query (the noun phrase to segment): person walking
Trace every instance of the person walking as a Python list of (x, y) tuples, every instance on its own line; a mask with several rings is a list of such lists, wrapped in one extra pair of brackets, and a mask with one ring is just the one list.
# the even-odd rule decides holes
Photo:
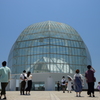
[(7, 99), (6, 94), (6, 87), (8, 84), (10, 80), (11, 71), (9, 67), (6, 66), (7, 62), (5, 61), (2, 62), (2, 67), (0, 69), (0, 77), (1, 87), (1, 91), (0, 100), (1, 100), (3, 94), (4, 96), (3, 100), (4, 99)]
[[(27, 74), (27, 81), (28, 79), (27, 84), (27, 88), (25, 89), (26, 91), (26, 95), (30, 95), (30, 91), (32, 87), (32, 76), (30, 70)], [(28, 92), (28, 93), (27, 94), (27, 92)]]
[(58, 80), (57, 85), (57, 89), (59, 92), (60, 88), (60, 82)]
[(88, 85), (88, 89), (87, 93), (91, 98), (91, 93), (93, 97), (95, 97), (94, 92), (94, 85), (95, 79), (94, 75), (95, 71), (93, 67), (90, 65), (87, 66), (88, 69), (85, 73), (85, 75), (86, 81)]
[(82, 85), (83, 80), (82, 79), (82, 75), (80, 74), (80, 70), (78, 69), (77, 68), (76, 73), (74, 76), (74, 89), (76, 93), (76, 97), (81, 97)]
[(68, 77), (67, 86), (68, 94), (70, 92), (71, 94), (72, 89), (72, 85), (73, 79), (72, 81), (71, 75), (70, 77), (68, 74), (67, 79)]
[(21, 81), (20, 86), (20, 95), (24, 95), (25, 88), (26, 84), (27, 76), (25, 69), (22, 74), (20, 76)]
[(64, 92), (65, 94), (66, 85), (66, 81), (65, 76), (63, 76), (61, 81), (62, 85), (63, 94)]

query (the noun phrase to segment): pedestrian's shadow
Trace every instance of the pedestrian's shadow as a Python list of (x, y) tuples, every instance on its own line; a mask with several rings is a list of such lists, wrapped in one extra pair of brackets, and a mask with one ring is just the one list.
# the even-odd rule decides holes
[(7, 98), (5, 99), (1, 98), (3, 99), (0, 99), (1, 100), (7, 100)]
[(87, 96), (90, 98), (95, 98), (93, 99), (98, 98), (100, 98), (98, 96), (92, 97)]
[[(79, 95), (77, 98), (81, 98), (85, 96), (81, 96), (79, 97)], [(75, 97), (76, 97), (76, 96), (75, 95)]]

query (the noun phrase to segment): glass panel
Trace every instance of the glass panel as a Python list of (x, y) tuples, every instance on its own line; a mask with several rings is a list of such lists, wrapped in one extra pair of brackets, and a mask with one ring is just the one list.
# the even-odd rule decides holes
[[(83, 41), (78, 39), (79, 36), (75, 35), (76, 30), (72, 34), (72, 31), (68, 30), (67, 31), (66, 27), (64, 31), (63, 29), (60, 31), (65, 32), (69, 32), (68, 34), (64, 33), (54, 32), (60, 30), (60, 28), (55, 28), (58, 27), (54, 25), (55, 29), (54, 28), (51, 30), (55, 30), (52, 32), (42, 32), (43, 31), (48, 29), (46, 25), (45, 27), (47, 28), (40, 28), (43, 26), (39, 26), (39, 28), (37, 28), (37, 24), (34, 28), (34, 30), (30, 27), (26, 33), (25, 31), (25, 35), (23, 30), (23, 36), (19, 37), (20, 41), (17, 41), (14, 45), (10, 53), (9, 60), (9, 65), (12, 66), (13, 73), (15, 73), (17, 71), (19, 74), (22, 70), (29, 67), (29, 69), (33, 72), (44, 72), (67, 73), (72, 73), (74, 68), (75, 69), (79, 67), (76, 66), (84, 66), (85, 68), (87, 64), (91, 63), (91, 61), (89, 53)], [(20, 65), (21, 71), (17, 69)], [(42, 33), (35, 33), (37, 32), (41, 32)], [(16, 68), (16, 69), (13, 69), (13, 67)], [(73, 38), (71, 41), (71, 37)], [(50, 38), (46, 37), (49, 36)], [(81, 70), (83, 70), (83, 67), (82, 68)], [(23, 40), (24, 38), (24, 42)]]
[(45, 83), (43, 82), (33, 82), (32, 85), (32, 90), (37, 91), (44, 91), (45, 89)]

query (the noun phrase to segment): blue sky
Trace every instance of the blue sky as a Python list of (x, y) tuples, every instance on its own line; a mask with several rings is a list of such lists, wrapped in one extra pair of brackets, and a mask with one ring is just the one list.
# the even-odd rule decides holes
[(51, 20), (49, 21), (54, 21), (63, 23), (67, 24), (71, 26), (76, 30), (77, 30), (80, 35), (84, 41), (88, 48), (91, 56), (92, 61), (92, 65), (95, 69), (96, 71), (95, 75), (97, 78), (97, 82), (100, 81), (100, 63), (99, 65), (100, 59), (100, 17), (100, 0), (0, 0), (0, 63), (3, 61), (8, 59), (8, 56), (11, 48), (14, 43), (22, 31), (27, 27), (32, 24), (36, 23)]

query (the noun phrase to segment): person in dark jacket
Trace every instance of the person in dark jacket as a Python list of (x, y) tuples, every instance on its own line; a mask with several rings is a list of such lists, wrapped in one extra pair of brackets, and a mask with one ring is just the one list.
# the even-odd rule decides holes
[(60, 82), (58, 80), (57, 85), (57, 89), (59, 92), (60, 88)]
[(93, 67), (90, 65), (87, 66), (88, 69), (85, 73), (86, 81), (88, 85), (88, 89), (87, 93), (91, 98), (91, 93), (93, 97), (95, 97), (94, 92), (94, 84), (95, 80), (94, 75), (95, 71)]

